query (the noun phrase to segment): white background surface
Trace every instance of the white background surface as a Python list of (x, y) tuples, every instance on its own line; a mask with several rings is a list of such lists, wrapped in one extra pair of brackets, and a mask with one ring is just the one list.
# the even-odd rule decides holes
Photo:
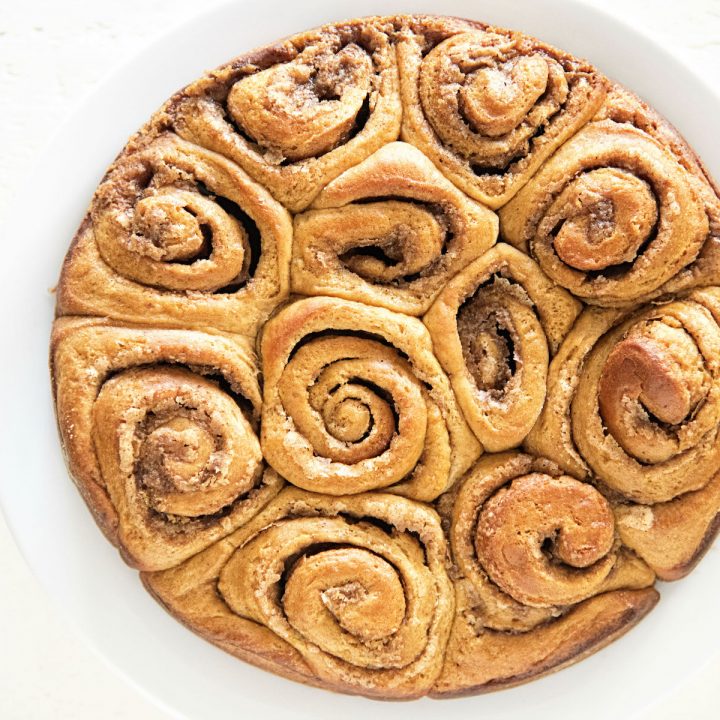
[[(218, 0), (125, 0), (119, 3), (88, 0), (0, 0), (0, 215), (12, 212), (12, 190), (21, 182), (29, 166), (41, 160), (40, 153), (53, 129), (107, 72), (176, 23), (189, 18)], [(55, 612), (20, 557), (5, 526), (0, 519), (0, 628), (0, 718), (79, 718), (161, 720), (169, 717), (138, 694), (92, 653), (70, 625)], [(587, 0), (588, 4), (600, 6), (659, 40), (684, 62), (698, 69), (720, 93), (720, 0)], [(642, 717), (662, 720), (669, 718), (715, 718), (720, 700), (720, 662), (702, 670), (668, 700)], [(6, 242), (21, 242), (22, 238), (2, 238)], [(409, 707), (398, 706), (405, 713)]]

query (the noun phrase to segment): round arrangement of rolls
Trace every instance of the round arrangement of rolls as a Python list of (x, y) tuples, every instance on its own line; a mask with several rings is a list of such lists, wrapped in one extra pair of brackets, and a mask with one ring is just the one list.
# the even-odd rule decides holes
[(649, 106), (588, 63), (521, 33), (453, 17), (395, 16), (358, 19), (322, 27), (240, 56), (179, 91), (133, 136), (102, 179), (62, 266), (51, 346), (51, 367), (59, 431), (70, 474), (100, 528), (160, 604), (189, 629), (242, 660), (305, 684), (378, 699), (444, 698), (510, 687), (585, 658), (635, 626), (659, 601), (656, 580), (679, 580), (693, 569), (720, 529), (720, 204), (712, 177), (676, 130)]

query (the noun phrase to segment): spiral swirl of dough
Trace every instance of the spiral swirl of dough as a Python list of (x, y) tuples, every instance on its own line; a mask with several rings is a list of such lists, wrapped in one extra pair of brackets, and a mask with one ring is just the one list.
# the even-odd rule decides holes
[(152, 571), (177, 564), (234, 530), (262, 508), (278, 491), (283, 482), (273, 473), (264, 473), (257, 428), (260, 398), (253, 355), (243, 343), (228, 337), (189, 331), (140, 329), (113, 325), (99, 320), (69, 320), (55, 327), (53, 361), (57, 391), (57, 408), (73, 474), (97, 520), (133, 566)]
[(157, 594), (173, 608), (180, 609), (188, 596), (177, 591), (178, 587), (197, 587), (197, 593), (214, 584), (222, 602), (213, 613), (230, 626), (243, 618), (260, 624), (297, 650), (302, 658), (320, 678), (347, 691), (400, 699), (416, 697), (428, 692), (441, 667), (454, 605), (452, 587), (444, 567), (446, 544), (437, 513), (425, 506), (397, 496), (373, 493), (335, 498), (287, 488), (261, 514), (225, 542), (179, 568), (149, 576), (146, 580)]
[(720, 329), (712, 315), (701, 303), (680, 301), (651, 309), (604, 334), (588, 355), (572, 406), (573, 436), (580, 452), (598, 477), (628, 497), (641, 502), (667, 501), (682, 493), (702, 487), (720, 467), (720, 449), (717, 436), (720, 425)]
[(479, 619), (484, 627), (504, 631), (526, 631), (561, 614), (563, 609), (612, 588), (634, 586), (647, 580), (648, 572), (618, 550), (614, 530), (614, 518), (610, 503), (593, 487), (563, 474), (550, 461), (515, 452), (484, 456), (449, 495), (450, 537), (454, 560), (477, 609)]
[(515, 451), (484, 456), (451, 491), (442, 497), (437, 506), (449, 528), (456, 592), (456, 612), (443, 669), (433, 693), (441, 697), (460, 693), (486, 691), (524, 677), (524, 673), (541, 674), (549, 672), (587, 648), (602, 646), (637, 622), (657, 601), (657, 594), (651, 587), (655, 577), (651, 569), (619, 543), (611, 505), (596, 488), (566, 475), (549, 460)]
[(455, 276), (443, 289), (424, 319), (433, 339), (435, 353), (449, 376), (458, 401), (469, 424), (486, 449), (495, 452), (519, 445), (532, 427), (543, 405), (549, 354), (555, 352), (580, 311), (580, 304), (567, 293), (550, 282), (531, 259), (506, 244), (498, 244)]
[[(172, 125), (182, 137), (231, 158), (254, 178), (268, 188), (277, 199), (294, 212), (304, 209), (328, 182), (385, 144), (398, 138), (401, 114), (395, 53), (381, 24), (350, 22), (312, 32), (265, 51), (243, 63), (234, 63), (219, 70), (213, 86), (200, 82), (187, 90), (169, 110)], [(218, 79), (223, 87), (221, 98), (217, 92)]]
[(466, 193), (493, 208), (502, 206), (527, 182), (543, 161), (594, 114), (605, 96), (604, 80), (592, 68), (528, 37), (495, 29), (455, 33), (435, 45), (430, 34), (417, 33), (398, 44), (404, 107), (403, 138), (418, 146)]
[(234, 164), (223, 157), (194, 146), (172, 135), (166, 134), (122, 155), (98, 190), (88, 219), (80, 231), (63, 270), (58, 290), (58, 310), (63, 314), (103, 314), (130, 322), (143, 322), (161, 326), (210, 327), (245, 334), (253, 334), (277, 304), (287, 296), (292, 227), (289, 214)]
[(582, 476), (592, 473), (625, 497), (643, 503), (665, 502), (683, 493), (703, 487), (720, 467), (720, 449), (716, 440), (720, 422), (720, 390), (719, 377), (720, 329), (718, 325), (717, 290), (711, 289), (693, 292), (687, 299), (650, 307), (639, 312), (585, 310), (551, 366), (546, 407), (528, 439), (528, 446), (537, 452), (543, 452), (569, 471)]
[(296, 217), (291, 278), (293, 290), (305, 294), (325, 294), (357, 300), (414, 315), (424, 313), (445, 282), (461, 268), (490, 248), (497, 238), (497, 218), (485, 208), (466, 197), (445, 178), (420, 151), (405, 143), (396, 142), (387, 145), (328, 185), (318, 196), (309, 210)]
[(430, 338), (419, 320), (357, 303), (331, 298), (310, 298), (289, 305), (266, 324), (261, 343), (265, 383), (261, 442), (264, 456), (277, 471), (295, 485), (310, 490), (337, 495), (387, 487), (417, 499), (431, 500), (450, 486), (477, 456), (481, 450), (458, 410), (447, 379), (432, 354)]
[(644, 132), (630, 125), (604, 120), (587, 126), (561, 147), (533, 178), (500, 213), (502, 235), (505, 240), (531, 254), (550, 278), (588, 303), (606, 306), (626, 305), (654, 293), (696, 259), (708, 235), (709, 226), (704, 204), (689, 173), (669, 151)]

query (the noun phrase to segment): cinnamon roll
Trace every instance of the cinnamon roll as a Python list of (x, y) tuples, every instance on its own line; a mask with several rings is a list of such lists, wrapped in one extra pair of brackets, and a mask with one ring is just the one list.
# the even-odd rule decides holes
[(167, 120), (182, 137), (231, 158), (293, 212), (304, 209), (329, 181), (385, 144), (399, 137), (401, 113), (395, 52), (387, 33), (387, 22), (370, 21), (350, 21), (293, 37), (285, 42), (242, 57), (192, 85), (171, 101), (166, 108)]
[(485, 208), (469, 199), (446, 179), (418, 149), (400, 142), (387, 145), (325, 187), (308, 211), (296, 216), (291, 274), (292, 290), (309, 295), (325, 294), (356, 300), (419, 316), (427, 310), (433, 299), (452, 275), (491, 247), (497, 236), (497, 218)]
[[(696, 291), (683, 300), (650, 306), (638, 312), (586, 310), (551, 363), (546, 406), (525, 444), (534, 451), (546, 454), (564, 468), (580, 477), (597, 476), (613, 493), (622, 519), (621, 532), (635, 549), (664, 577), (675, 576), (690, 568), (703, 547), (720, 511), (715, 478), (720, 470), (720, 325), (720, 292), (715, 288)], [(655, 546), (664, 532), (673, 534), (674, 562), (657, 564), (650, 558), (654, 551), (639, 540), (657, 535)], [(682, 513), (679, 508), (700, 502), (704, 512)], [(655, 508), (665, 520), (655, 526)]]
[(95, 195), (88, 217), (78, 232), (64, 264), (57, 295), (57, 314), (83, 314), (113, 317), (126, 322), (141, 322), (159, 326), (210, 327), (230, 332), (254, 335), (267, 316), (288, 294), (288, 277), (292, 231), (289, 214), (235, 165), (222, 156), (201, 149), (168, 133), (152, 140), (139, 139), (132, 143), (111, 169)]
[(101, 528), (131, 566), (146, 570), (156, 570), (176, 565), (244, 524), (278, 492), (283, 482), (273, 471), (264, 469), (257, 432), (261, 401), (256, 362), (251, 349), (238, 338), (186, 330), (159, 330), (116, 325), (104, 320), (67, 318), (57, 322), (52, 337), (52, 367), (58, 422), (70, 472)]
[(525, 35), (479, 24), (463, 27), (430, 21), (407, 27), (398, 43), (403, 111), (402, 139), (419, 147), (464, 192), (494, 209), (506, 204), (533, 175), (544, 161), (594, 115), (605, 97), (606, 81), (592, 66)]
[(717, 186), (695, 153), (673, 127), (654, 110), (632, 93), (614, 83), (595, 119), (599, 120), (608, 119), (618, 122), (631, 124), (668, 149), (688, 173), (688, 178), (703, 203), (708, 222), (708, 233), (701, 249), (695, 260), (686, 266), (674, 277), (663, 285), (655, 295), (672, 295), (697, 287), (720, 284), (720, 203)]
[(502, 238), (534, 257), (549, 277), (588, 303), (605, 306), (622, 306), (720, 281), (720, 202), (682, 140), (669, 129), (656, 129), (664, 126), (656, 115), (631, 96), (616, 90), (602, 107), (596, 119), (563, 145), (509, 204), (500, 211)]
[[(214, 642), (218, 636), (226, 647), (238, 635), (244, 658), (257, 652), (260, 664), (270, 662), (281, 672), (287, 664), (291, 672), (313, 674), (318, 685), (372, 697), (408, 699), (427, 693), (441, 669), (444, 649), (451, 626), (454, 603), (452, 586), (445, 569), (446, 543), (435, 511), (405, 498), (377, 493), (333, 498), (288, 487), (252, 522), (177, 568), (144, 575), (145, 584), (168, 609), (197, 632)], [(279, 652), (270, 654), (266, 643), (247, 648), (247, 634), (259, 626), (275, 635), (290, 663)]]
[(396, 16), (351, 20), (308, 31), (236, 58), (179, 91), (132, 137), (102, 180), (62, 267), (51, 347), (51, 373), (60, 435), (71, 474), (101, 529), (164, 607), (191, 630), (238, 657), (301, 683), (374, 698), (448, 697), (508, 687), (577, 661), (629, 630), (658, 602), (655, 579), (676, 580), (691, 571), (720, 530), (720, 204), (718, 189), (697, 156), (665, 119), (588, 63), (517, 32), (452, 17)]
[(282, 310), (265, 325), (261, 345), (264, 388), (261, 441), (264, 458), (288, 481), (304, 489), (336, 495), (386, 488), (413, 498), (430, 501), (449, 487), (479, 455), (481, 449), (461, 416), (448, 381), (432, 352), (432, 343), (423, 325), (416, 319), (350, 301), (320, 297), (297, 301)]
[(455, 276), (443, 289), (424, 319), (433, 339), (435, 353), (449, 377), (465, 418), (485, 448), (490, 451), (498, 451), (519, 445), (532, 427), (543, 406), (549, 354), (555, 352), (580, 311), (580, 304), (567, 293), (553, 284), (527, 256), (504, 244), (498, 244)]
[(438, 695), (485, 691), (524, 680), (572, 661), (580, 654), (604, 644), (629, 628), (654, 606), (658, 595), (651, 587), (655, 576), (648, 566), (620, 545), (610, 504), (596, 488), (565, 475), (549, 460), (515, 452), (487, 456), (481, 459), (454, 490), (440, 500), (440, 507), (449, 525), (457, 598), (456, 614), (443, 670), (432, 692)]

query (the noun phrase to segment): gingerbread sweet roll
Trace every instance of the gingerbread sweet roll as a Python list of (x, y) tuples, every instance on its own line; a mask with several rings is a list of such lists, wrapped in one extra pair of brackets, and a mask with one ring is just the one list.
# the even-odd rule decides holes
[(58, 287), (57, 314), (97, 315), (160, 326), (207, 327), (253, 336), (272, 310), (287, 296), (292, 225), (289, 214), (235, 164), (221, 156), (194, 146), (172, 134), (164, 133), (153, 139), (137, 139), (117, 160), (98, 189), (86, 219), (77, 234), (66, 259)]
[[(143, 576), (148, 587), (169, 609), (198, 632), (212, 640), (217, 631), (227, 647), (228, 639), (239, 636), (246, 640), (250, 631), (268, 630), (299, 657), (324, 687), (372, 697), (407, 699), (426, 694), (440, 672), (454, 609), (453, 589), (445, 569), (446, 543), (437, 514), (427, 506), (394, 495), (371, 493), (336, 498), (288, 487), (255, 519), (229, 537), (176, 568)], [(272, 657), (279, 672), (294, 666), (278, 652)], [(255, 648), (243, 642), (241, 647), (267, 655), (267, 642)]]
[(568, 293), (554, 285), (530, 258), (510, 246), (501, 243), (467, 266), (445, 286), (424, 318), (433, 340), (434, 351), (449, 378), (466, 420), (486, 449), (494, 452), (518, 446), (535, 423), (544, 403), (548, 363), (580, 312), (581, 304)]
[(183, 138), (228, 156), (271, 191), (274, 197), (294, 212), (304, 209), (330, 180), (399, 136), (401, 112), (396, 54), (387, 34), (387, 23), (350, 21), (296, 36), (280, 44), (240, 58), (185, 89), (166, 108), (168, 121)]
[(265, 458), (286, 480), (305, 489), (338, 495), (384, 488), (418, 499), (432, 500), (449, 487), (479, 455), (481, 448), (463, 419), (447, 379), (433, 354), (429, 335), (419, 320), (382, 309), (334, 298), (318, 297), (292, 303), (272, 318), (264, 328), (261, 345), (264, 385), (261, 443)]
[(403, 109), (402, 138), (420, 148), (464, 192), (494, 209), (506, 204), (532, 176), (544, 161), (595, 114), (605, 97), (606, 81), (592, 66), (526, 35), (493, 27), (437, 28), (430, 22), (405, 28), (398, 43)]
[(249, 345), (236, 337), (185, 330), (155, 329), (118, 325), (105, 320), (68, 318), (56, 322), (52, 343), (52, 368), (59, 428), (70, 472), (102, 529), (132, 566), (149, 571), (176, 565), (236, 529), (261, 509), (279, 490), (283, 482), (272, 470), (265, 470), (257, 432), (261, 402), (256, 360)]
[(492, 246), (497, 238), (497, 217), (484, 207), (468, 198), (443, 176), (421, 152), (407, 143), (396, 142), (388, 144), (326, 186), (308, 210), (295, 218), (291, 281), (293, 290), (306, 295), (331, 295), (360, 301), (413, 315), (423, 315), (449, 278)]
[(513, 684), (577, 660), (628, 629), (651, 609), (658, 597), (651, 587), (655, 576), (648, 566), (620, 545), (611, 505), (593, 486), (566, 475), (549, 460), (515, 452), (484, 456), (451, 493), (440, 499), (439, 506), (449, 526), (457, 597), (456, 613), (443, 671), (432, 693), (441, 696), (485, 691)]

